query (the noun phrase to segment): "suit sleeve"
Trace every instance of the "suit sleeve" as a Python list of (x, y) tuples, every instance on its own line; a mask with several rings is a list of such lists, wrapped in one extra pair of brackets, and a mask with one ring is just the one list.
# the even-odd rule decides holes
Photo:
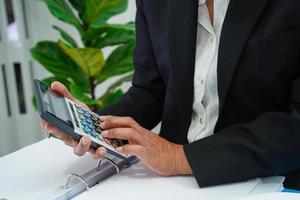
[(160, 122), (164, 103), (165, 85), (159, 72), (153, 50), (145, 16), (142, 9), (142, 1), (137, 0), (136, 29), (136, 47), (134, 57), (135, 70), (132, 82), (132, 87), (114, 104), (98, 112), (101, 115), (130, 116), (134, 119), (141, 125), (146, 128), (151, 129)]
[(249, 123), (232, 126), (222, 130), (209, 137), (184, 146), (185, 153), (194, 175), (200, 187), (208, 186), (227, 183), (241, 181), (257, 177), (262, 177), (282, 174), (300, 168), (300, 77), (293, 84), (291, 92), (291, 104), (290, 108), (282, 112), (273, 112), (264, 114)]

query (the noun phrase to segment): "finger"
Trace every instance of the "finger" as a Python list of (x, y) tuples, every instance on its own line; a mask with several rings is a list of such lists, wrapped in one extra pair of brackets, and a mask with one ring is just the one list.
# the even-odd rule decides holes
[(106, 143), (110, 145), (112, 145), (111, 140), (110, 140), (107, 138), (103, 138)]
[(113, 116), (105, 118), (106, 117), (101, 116), (100, 119), (101, 120), (103, 121), (100, 126), (104, 129), (108, 129), (124, 127), (134, 128), (135, 129), (139, 127), (139, 125), (130, 117), (119, 117)]
[(70, 93), (66, 87), (66, 86), (61, 83), (57, 81), (56, 81), (51, 84), (51, 89), (56, 92), (71, 100), (76, 102), (77, 104), (86, 109), (90, 110), (90, 109), (87, 105), (82, 102), (81, 102), (74, 98), (72, 94)]
[(138, 143), (142, 143), (142, 138), (140, 136), (134, 129), (130, 128), (113, 128), (115, 129), (111, 129), (103, 131), (101, 135), (105, 138), (114, 139), (118, 139), (134, 141)]
[(76, 145), (76, 141), (70, 136), (64, 133), (52, 125), (48, 123), (44, 124), (46, 132), (53, 134), (55, 137), (61, 140), (67, 145), (73, 147)]
[(100, 120), (103, 121), (107, 120), (113, 117), (112, 115), (107, 115), (105, 116), (100, 116)]
[(57, 81), (53, 82), (51, 85), (51, 89), (56, 92), (71, 100), (74, 100), (74, 98), (71, 94), (66, 87), (66, 86), (61, 83)]
[(47, 122), (40, 118), (40, 123), (41, 127), (44, 132), (48, 132), (47, 128), (48, 122)]
[(103, 147), (98, 147), (100, 148), (96, 148), (98, 149), (92, 153), (94, 159), (100, 159), (104, 157), (107, 152), (105, 148)]
[(90, 138), (87, 136), (83, 136), (78, 143), (74, 148), (74, 153), (79, 156), (83, 156), (87, 151), (89, 151), (90, 146), (91, 142)]
[(144, 156), (144, 151), (145, 151), (143, 146), (139, 145), (136, 145), (128, 144), (117, 148), (116, 150), (120, 153), (127, 155), (134, 155), (138, 157), (139, 158), (141, 158), (143, 154)]

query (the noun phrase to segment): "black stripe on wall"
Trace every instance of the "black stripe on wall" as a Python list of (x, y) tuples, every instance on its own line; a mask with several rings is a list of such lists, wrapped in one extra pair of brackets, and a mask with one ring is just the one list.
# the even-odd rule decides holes
[(1, 68), (2, 68), (2, 73), (4, 85), (4, 89), (6, 101), (7, 109), (7, 114), (9, 117), (13, 114), (11, 112), (10, 100), (8, 92), (8, 85), (6, 71), (6, 66), (3, 64)]
[(26, 108), (25, 95), (23, 86), (22, 73), (21, 68), (21, 64), (19, 63), (14, 63), (15, 76), (17, 91), (18, 95), (19, 111), (21, 114), (25, 114), (26, 112)]
[(22, 10), (23, 14), (24, 26), (25, 35), (26, 39), (29, 39), (28, 23), (26, 12), (25, 6), (25, 2), (24, 0), (20, 1), (22, 2)]
[(13, 7), (12, 0), (5, 0), (6, 11), (7, 19), (7, 24), (11, 24), (15, 22), (15, 19)]

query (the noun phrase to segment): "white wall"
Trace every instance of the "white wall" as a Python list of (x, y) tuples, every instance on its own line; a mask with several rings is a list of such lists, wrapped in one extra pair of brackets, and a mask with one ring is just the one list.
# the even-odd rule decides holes
[[(29, 53), (29, 49), (35, 45), (37, 41), (44, 40), (58, 40), (59, 34), (50, 27), (54, 24), (66, 29), (70, 33), (78, 38), (76, 31), (71, 27), (60, 22), (51, 16), (45, 4), (40, 1), (34, 0), (12, 0), (15, 12), (16, 24), (18, 28), (19, 38), (17, 41), (9, 41), (7, 35), (7, 25), (4, 0), (0, 0), (0, 31), (1, 35), (0, 48), (0, 156), (4, 155), (25, 146), (33, 143), (45, 137), (39, 126), (38, 115), (33, 109), (31, 104), (32, 90), (31, 82), (32, 78), (43, 78), (49, 74), (37, 63), (33, 61)], [(21, 67), (27, 112), (24, 114), (20, 114), (18, 107), (18, 93), (16, 87), (15, 71), (13, 65), (16, 62), (21, 63)], [(110, 21), (113, 23), (125, 23), (130, 21), (134, 21), (135, 13), (135, 0), (129, 0), (129, 7), (127, 12), (114, 17)], [(7, 76), (9, 103), (6, 99), (2, 68), (5, 63)], [(29, 38), (26, 38), (24, 23), (26, 19), (28, 31)], [(106, 85), (99, 87), (97, 91), (101, 92), (110, 83), (106, 83)], [(8, 106), (8, 102), (10, 106), (12, 115), (8, 116), (7, 112)], [(107, 55), (110, 49), (106, 49), (105, 54)], [(22, 3), (25, 5), (23, 10)]]

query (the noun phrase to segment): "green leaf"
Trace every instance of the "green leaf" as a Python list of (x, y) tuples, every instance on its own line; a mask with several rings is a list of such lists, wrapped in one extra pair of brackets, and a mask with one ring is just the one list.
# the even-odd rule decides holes
[(135, 48), (135, 43), (132, 42), (121, 46), (114, 50), (108, 58), (106, 62), (106, 64), (101, 73), (97, 78), (98, 83), (100, 83), (104, 81), (113, 76), (120, 75), (129, 72), (133, 70), (133, 52)]
[(115, 91), (108, 91), (102, 98), (98, 99), (97, 103), (101, 108), (102, 106), (102, 108), (112, 104), (113, 103), (117, 101), (120, 97), (124, 95), (123, 91), (120, 89), (119, 89)]
[(58, 19), (64, 22), (72, 25), (76, 27), (81, 34), (83, 32), (82, 27), (80, 22), (74, 14), (72, 10), (66, 2), (65, 0), (41, 0), (47, 4), (48, 8), (52, 14), (54, 16)]
[(91, 45), (95, 48), (102, 48), (107, 46), (111, 46), (128, 43), (129, 42), (133, 42), (135, 39), (135, 26), (132, 22), (128, 24), (122, 25), (108, 25), (100, 29), (101, 32), (102, 30), (102, 34), (95, 35), (95, 37), (94, 41)]
[(101, 50), (93, 48), (70, 48), (66, 46), (63, 42), (59, 42), (59, 45), (62, 50), (79, 66), (86, 75), (94, 77), (98, 76), (105, 64), (105, 62), (103, 54)]
[(71, 4), (74, 9), (76, 9), (80, 17), (81, 19), (85, 11), (85, 4), (86, 0), (68, 0), (70, 4)]
[(60, 48), (57, 44), (58, 43), (47, 41), (43, 41), (38, 43), (37, 44), (33, 49), (32, 47), (31, 51), (32, 57), (35, 59), (45, 67), (49, 72), (53, 73), (56, 77), (60, 78), (64, 78), (69, 77), (75, 82), (80, 83), (78, 84), (88, 85), (87, 77), (82, 75), (82, 72), (75, 62), (73, 62)]
[(97, 104), (96, 103), (96, 101), (92, 99), (88, 93), (87, 88), (82, 86), (82, 85), (75, 84), (71, 84), (70, 87), (70, 91), (75, 98), (89, 106)]
[[(131, 73), (124, 76), (118, 80), (108, 87), (106, 91), (97, 101), (97, 105), (100, 107), (102, 107), (112, 103), (120, 96), (123, 95), (123, 91), (122, 94), (117, 90), (120, 90), (120, 87), (123, 83), (131, 81), (132, 79), (133, 74)], [(115, 95), (118, 94), (120, 95)], [(116, 98), (111, 98), (114, 97)]]
[(38, 108), (37, 104), (37, 100), (36, 100), (35, 96), (32, 96), (32, 97), (31, 101), (34, 109), (37, 110)]
[(61, 37), (70, 45), (75, 48), (76, 47), (78, 46), (75, 40), (65, 31), (58, 27), (54, 25), (52, 27), (59, 32), (60, 32)]
[(88, 26), (89, 27), (99, 27), (105, 23), (109, 18), (117, 14), (124, 12), (127, 8), (128, 0), (87, 0), (86, 3), (86, 8), (85, 13), (83, 16), (83, 20)]
[(133, 22), (131, 22), (127, 24), (106, 24), (98, 28), (94, 29), (95, 28), (90, 28), (89, 30), (84, 33), (82, 39), (85, 41), (93, 41), (92, 46), (96, 48), (101, 48), (105, 46), (113, 46), (113, 45), (125, 43), (129, 41), (135, 40), (135, 26)]

